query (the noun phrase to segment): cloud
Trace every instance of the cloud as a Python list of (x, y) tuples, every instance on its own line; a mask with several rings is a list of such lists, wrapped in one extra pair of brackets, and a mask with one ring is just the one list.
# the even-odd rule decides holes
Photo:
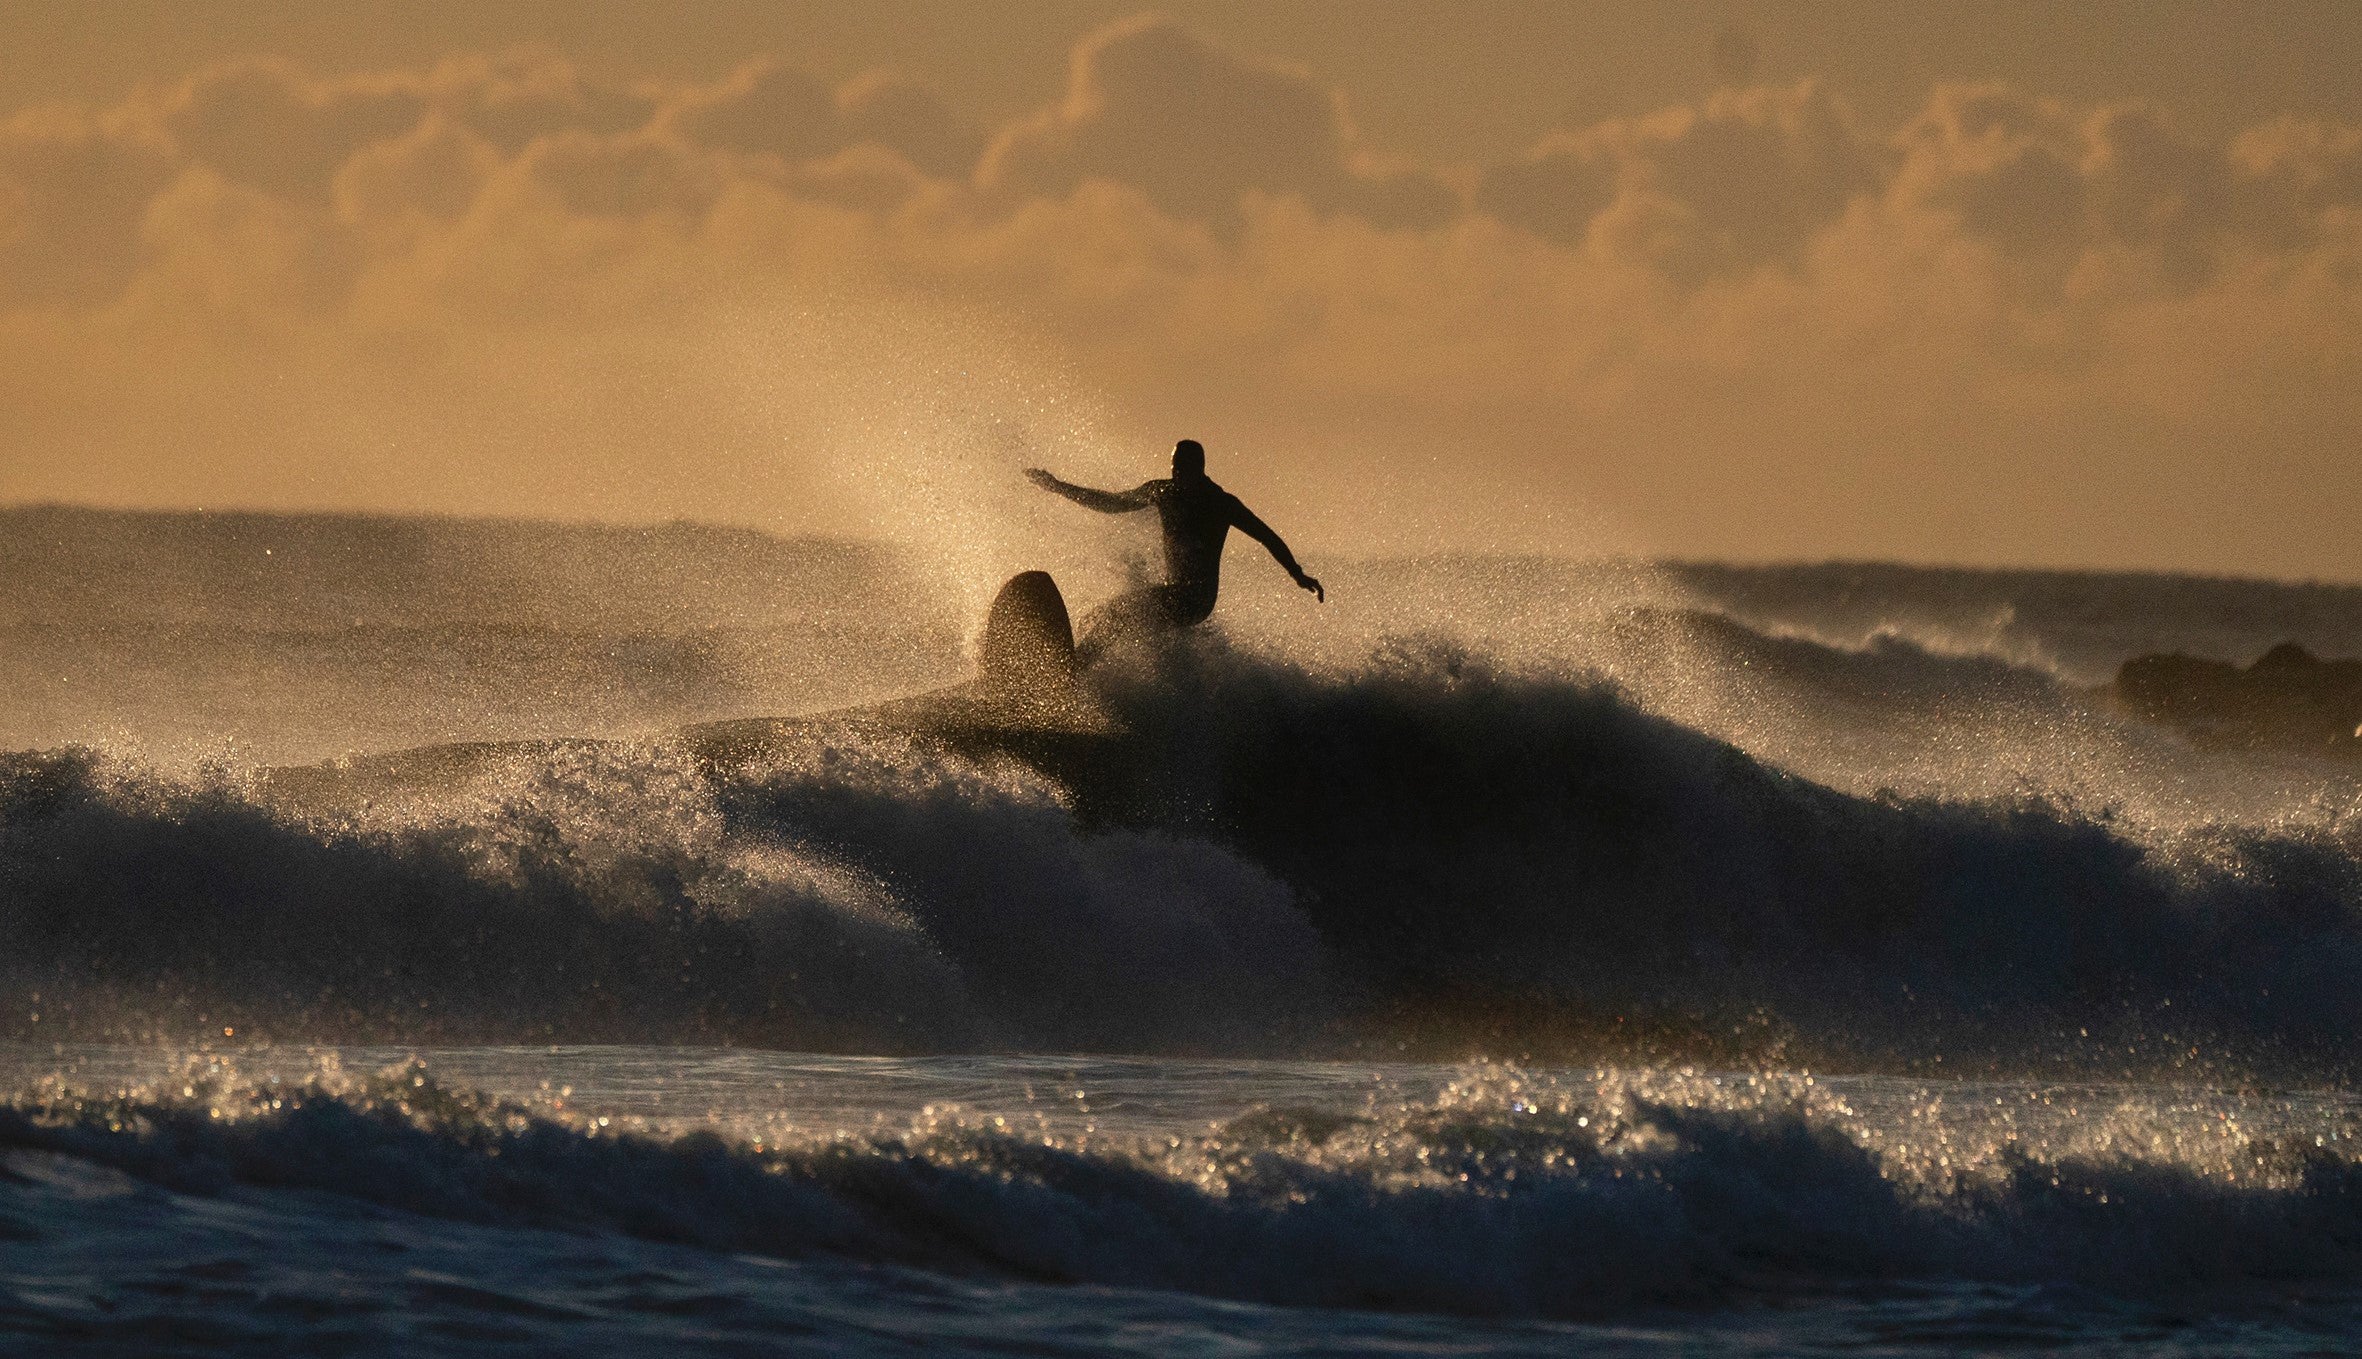
[(1715, 35), (1710, 48), (1710, 59), (1716, 78), (1726, 86), (1744, 86), (1750, 83), (1755, 73), (1760, 55), (1759, 45), (1750, 32), (1739, 26), (1726, 26)]
[(89, 305), (107, 300), (126, 285), (141, 261), (140, 223), (147, 204), (179, 171), (168, 148), (150, 137), (67, 110), (37, 110), (0, 125), (0, 305)]
[(1065, 99), (999, 134), (987, 153), (979, 177), (988, 188), (1018, 196), (1055, 196), (1093, 179), (1131, 186), (1171, 217), (1234, 225), (1244, 194), (1297, 196), (1321, 212), (1351, 213), (1388, 228), (1431, 228), (1456, 215), (1457, 197), (1431, 173), (1373, 166), (1361, 153), (1339, 96), (1300, 71), (1229, 52), (1169, 20), (1149, 17), (1114, 25), (1083, 40), (1073, 54)]
[(1896, 140), (1905, 158), (1891, 197), (1948, 213), (1970, 237), (1994, 247), (1999, 259), (2056, 293), (2103, 273), (2143, 272), (2172, 292), (2195, 291), (2258, 257), (2316, 248), (2329, 240), (2335, 213), (2362, 205), (2362, 146), (2353, 127), (2281, 119), (2216, 144), (2183, 133), (2162, 110), (2142, 104), (2106, 105), (2080, 112), (1999, 86), (1941, 88)]
[(1622, 165), (1605, 139), (1567, 133), (1545, 140), (1520, 159), (1488, 168), (1477, 185), (1473, 203), (1481, 211), (1561, 245), (1575, 245), (1585, 240), (1595, 219), (1617, 199), (1621, 191)]
[(2330, 208), (2362, 205), (2362, 127), (2285, 116), (2242, 133), (2232, 144), (2231, 155), (2241, 174), (2252, 182), (2273, 185), (2280, 196), (2275, 202), (2301, 217)]
[(341, 219), (356, 226), (421, 225), (454, 221), (467, 211), (502, 162), (498, 149), (472, 128), (438, 115), (429, 117), (404, 136), (377, 141), (356, 151), (335, 173), (331, 190)]
[(794, 163), (824, 159), (855, 146), (873, 145), (892, 150), (922, 172), (941, 177), (966, 177), (981, 150), (983, 136), (950, 110), (926, 84), (887, 72), (870, 72), (832, 89), (811, 75), (766, 58), (746, 64), (716, 87), (685, 93), (665, 114), (673, 132), (692, 143)]
[(692, 93), (670, 112), (677, 130), (689, 140), (724, 149), (801, 161), (839, 149), (844, 141), (836, 125), (836, 109), (828, 87), (805, 72), (765, 59), (747, 64), (716, 89)]
[(325, 210), (307, 200), (291, 200), (227, 178), (206, 166), (187, 169), (149, 203), (141, 224), (146, 263), (129, 290), (139, 312), (167, 323), (192, 324), (229, 333), (285, 333), (291, 324), (321, 313), (340, 313), (360, 262), (360, 243), (327, 226)]
[(661, 106), (659, 93), (590, 79), (566, 59), (550, 53), (527, 50), (490, 55), (469, 53), (444, 60), (419, 78), (420, 90), (433, 104), (507, 154), (514, 154), (538, 138), (563, 132), (609, 137), (646, 128)]
[[(1356, 136), (1337, 93), (1304, 72), (1230, 51), (1169, 22), (1139, 19), (1086, 37), (1059, 99), (986, 135), (916, 82), (878, 71), (838, 85), (762, 60), (707, 85), (594, 81), (552, 56), (460, 56), (417, 69), (328, 78), (265, 62), (207, 70), (101, 109), (31, 109), (0, 124), (0, 496), (294, 500), (628, 516), (657, 512), (760, 519), (772, 510), (713, 469), (774, 489), (816, 475), (772, 428), (788, 412), (865, 399), (882, 409), (848, 437), (932, 441), (903, 417), (915, 377), (889, 355), (821, 390), (771, 386), (777, 352), (821, 352), (844, 317), (1025, 354), (1114, 406), (1215, 439), (1303, 449), (1287, 471), (1310, 501), (1357, 480), (1373, 445), (1539, 502), (1586, 487), (1673, 547), (2076, 557), (2084, 540), (2124, 561), (2141, 542), (2081, 507), (2149, 496), (2144, 530), (2263, 563), (2336, 536), (2325, 507), (2362, 493), (2362, 473), (2329, 459), (2362, 425), (2362, 130), (2331, 119), (2275, 119), (2231, 137), (2196, 137), (2148, 105), (2075, 105), (2000, 85), (1941, 87), (1898, 129), (1868, 129), (1820, 84), (1721, 90), (1689, 106), (1548, 133), (1525, 154), (1482, 168), (1381, 162)], [(2225, 504), (2292, 505), (2272, 530), (2222, 528)], [(756, 342), (747, 313), (792, 317)]]
[(1952, 214), (1963, 228), (2015, 257), (2043, 259), (2074, 253), (2085, 240), (2087, 196), (2078, 131), (2064, 108), (1997, 85), (1938, 88), (1921, 114), (1898, 137), (1906, 158), (1898, 176), (1898, 192), (1903, 198)]
[(974, 125), (952, 112), (929, 85), (889, 71), (872, 71), (842, 84), (833, 95), (838, 119), (847, 146), (868, 143), (892, 149), (923, 172), (940, 177), (965, 177), (972, 171), (984, 147), (984, 136)]
[(422, 117), (427, 103), (413, 81), (399, 80), (313, 81), (283, 62), (239, 62), (194, 75), (171, 94), (157, 114), (162, 130), (185, 155), (228, 178), (278, 195), (323, 193), (333, 172), (362, 146), (409, 131)]
[(1501, 220), (1565, 245), (1585, 240), (1599, 227), (1606, 247), (1649, 259), (1687, 283), (1775, 264), (1796, 265), (1813, 236), (1839, 218), (1853, 200), (1881, 188), (1889, 155), (1859, 131), (1844, 106), (1809, 82), (1787, 89), (1720, 90), (1701, 107), (1673, 109), (1644, 119), (1615, 121), (1546, 139), (1523, 159), (1488, 171), (1477, 185), (1476, 205)]
[(632, 218), (658, 213), (696, 215), (709, 206), (719, 190), (719, 178), (712, 168), (661, 140), (636, 136), (608, 137), (564, 132), (539, 139), (519, 155), (519, 169), (554, 192), (568, 213), (593, 218)]

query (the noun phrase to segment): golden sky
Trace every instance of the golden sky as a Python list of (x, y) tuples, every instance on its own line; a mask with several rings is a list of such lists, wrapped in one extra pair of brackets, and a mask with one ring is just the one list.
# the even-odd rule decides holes
[(1111, 483), (1151, 476), (1175, 436), (1205, 439), (1213, 472), (1312, 549), (1494, 548), (2140, 566), (2362, 580), (2362, 4), (1419, 4), (883, 4), (17, 3), (0, 23), (0, 501), (419, 510), (631, 519), (681, 516), (848, 534), (959, 533), (1023, 490), (1013, 471), (1034, 460)]

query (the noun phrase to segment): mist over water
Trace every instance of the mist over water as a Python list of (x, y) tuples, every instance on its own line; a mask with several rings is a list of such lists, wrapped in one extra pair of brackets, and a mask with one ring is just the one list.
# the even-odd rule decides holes
[(11, 583), (0, 604), (8, 702), (0, 707), (0, 748), (94, 745), (177, 766), (213, 755), (247, 764), (297, 762), (446, 741), (655, 734), (707, 717), (845, 703), (920, 686), (954, 672), (965, 620), (931, 597), (907, 563), (876, 547), (690, 524), (630, 528), (523, 521), (245, 514), (131, 514), (46, 506), (0, 512), (0, 566)]
[[(432, 1220), (434, 1274), (482, 1274), (497, 1303), (372, 1281), (412, 1311), (530, 1303), (648, 1344), (689, 1342), (617, 1299), (661, 1276), (754, 1332), (907, 1315), (911, 1297), (942, 1294), (959, 1344), (1150, 1322), (1287, 1344), (1418, 1344), (1428, 1321), (1291, 1314), (1304, 1306), (1515, 1319), (1501, 1346), (1556, 1349), (1657, 1309), (1795, 1308), (1774, 1350), (1895, 1334), (2103, 1346), (2153, 1332), (2183, 1286), (2236, 1299), (2238, 1344), (2303, 1346), (2265, 1297), (2305, 1291), (2333, 1332), (2354, 1322), (2352, 1111), (2342, 1095), (2261, 1092), (2349, 1083), (2362, 1001), (2362, 769), (2326, 754), (2206, 748), (2121, 714), (2100, 690), (2125, 656), (2170, 649), (2244, 662), (2276, 641), (2362, 654), (2362, 590), (2168, 577), (1458, 557), (1316, 563), (1335, 602), (1321, 609), (1241, 550), (1216, 624), (1170, 648), (1118, 657), (1098, 679), (1125, 743), (1077, 780), (860, 720), (858, 705), (963, 679), (974, 622), (942, 566), (892, 548), (717, 528), (29, 509), (0, 512), (0, 1076), (0, 1251), (41, 1248), (110, 1297), (171, 1298), (172, 1260), (133, 1248), (141, 1229), (303, 1295), (307, 1250), (354, 1261)], [(810, 713), (753, 759), (716, 764), (677, 736), (695, 722)], [(227, 1246), (202, 1202), (239, 1201), (299, 1248)], [(368, 778), (308, 785), (277, 770), (322, 762)], [(1145, 1291), (1078, 1302), (1045, 1282)], [(754, 1257), (799, 1262), (792, 1277), (742, 1273)], [(254, 1320), (249, 1348), (299, 1333)], [(889, 1271), (854, 1289), (844, 1262)]]

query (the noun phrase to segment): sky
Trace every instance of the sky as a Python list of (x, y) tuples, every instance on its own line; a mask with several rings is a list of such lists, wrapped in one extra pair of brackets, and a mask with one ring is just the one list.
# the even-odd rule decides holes
[(703, 520), (855, 536), (957, 537), (1023, 496), (1026, 464), (1114, 486), (1156, 475), (1174, 438), (1202, 438), (1214, 473), (1305, 548), (1332, 552), (1511, 551), (2149, 568), (2362, 581), (2362, 4), (1560, 3), (956, 4), (13, 2), (0, 15), (0, 501)]

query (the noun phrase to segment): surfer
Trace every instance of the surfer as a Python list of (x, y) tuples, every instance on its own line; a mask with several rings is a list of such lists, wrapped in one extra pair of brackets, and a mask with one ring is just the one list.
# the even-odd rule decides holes
[(1159, 516), (1166, 567), (1166, 581), (1117, 597), (1101, 611), (1093, 631), (1113, 632), (1194, 626), (1212, 614), (1218, 594), (1220, 561), (1229, 529), (1235, 527), (1264, 546), (1298, 585), (1325, 603), (1324, 587), (1302, 569), (1281, 537), (1235, 497), (1206, 476), (1204, 450), (1198, 440), (1183, 439), (1174, 446), (1171, 478), (1152, 480), (1128, 491), (1106, 491), (1071, 484), (1040, 468), (1027, 469), (1026, 476), (1038, 486), (1100, 513), (1121, 514), (1154, 508)]

